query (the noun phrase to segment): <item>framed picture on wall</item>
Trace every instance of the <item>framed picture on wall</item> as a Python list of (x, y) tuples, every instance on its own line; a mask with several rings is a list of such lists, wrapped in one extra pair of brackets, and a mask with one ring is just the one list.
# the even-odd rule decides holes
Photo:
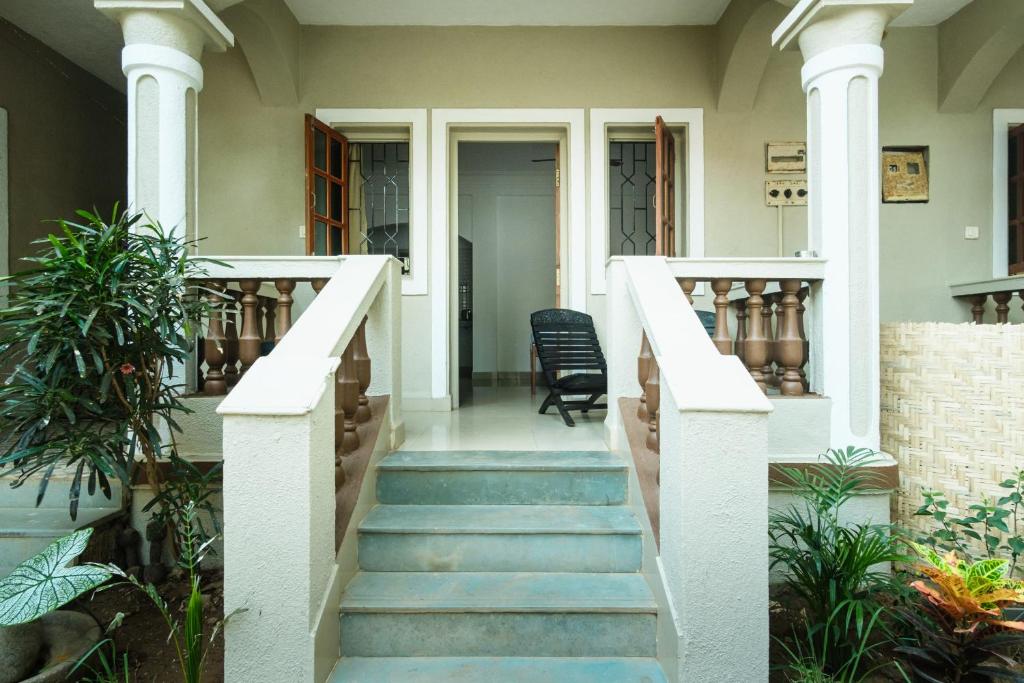
[(882, 201), (886, 203), (924, 203), (929, 202), (928, 147), (882, 147)]

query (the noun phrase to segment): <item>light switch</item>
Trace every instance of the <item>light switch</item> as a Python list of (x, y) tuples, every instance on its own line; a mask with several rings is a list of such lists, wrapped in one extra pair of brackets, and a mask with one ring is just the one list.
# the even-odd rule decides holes
[(976, 240), (980, 238), (980, 231), (978, 226), (966, 226), (964, 233), (964, 239), (971, 240)]
[(305, 239), (306, 235), (306, 227), (304, 224), (298, 226), (298, 232), (299, 236), (301, 239)]

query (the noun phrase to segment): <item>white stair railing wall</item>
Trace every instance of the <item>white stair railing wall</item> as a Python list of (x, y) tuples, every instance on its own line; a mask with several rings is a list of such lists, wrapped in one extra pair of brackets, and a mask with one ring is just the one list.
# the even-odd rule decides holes
[(645, 332), (660, 373), (660, 503), (660, 548), (657, 567), (667, 599), (676, 642), (659, 644), (660, 658), (669, 650), (670, 677), (683, 681), (768, 680), (769, 668), (768, 579), (768, 479), (767, 428), (771, 405), (737, 357), (721, 354), (712, 343), (663, 257), (613, 257), (608, 264), (607, 323), (609, 386), (606, 438), (614, 451), (629, 452), (623, 421), (636, 417), (622, 414), (618, 399), (640, 397), (636, 358)]

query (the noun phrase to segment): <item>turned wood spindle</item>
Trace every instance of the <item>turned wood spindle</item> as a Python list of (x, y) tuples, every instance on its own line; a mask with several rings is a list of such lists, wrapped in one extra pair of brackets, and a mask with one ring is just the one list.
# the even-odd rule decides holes
[(315, 295), (318, 295), (328, 282), (328, 278), (313, 278), (310, 282)]
[(735, 303), (735, 312), (737, 323), (737, 329), (734, 350), (735, 354), (741, 361), (745, 362), (745, 343), (747, 335), (747, 325), (746, 300), (740, 300)]
[(203, 386), (203, 393), (207, 395), (223, 395), (227, 393), (227, 385), (224, 374), (225, 348), (226, 339), (223, 324), (223, 310), (224, 298), (220, 295), (224, 290), (224, 284), (216, 282), (209, 282), (208, 287), (211, 291), (207, 296), (210, 307), (208, 329), (204, 341), (204, 355), (208, 368)]
[(765, 279), (753, 279), (745, 281), (745, 287), (748, 294), (746, 313), (750, 323), (746, 339), (744, 343), (744, 360), (752, 377), (762, 391), (767, 392), (767, 385), (763, 370), (768, 360), (768, 347), (763, 319), (764, 300), (762, 296), (767, 283)]
[(784, 373), (781, 379), (780, 390), (783, 396), (798, 396), (804, 394), (804, 384), (799, 372), (803, 359), (803, 340), (800, 335), (797, 309), (799, 304), (797, 293), (800, 289), (802, 282), (798, 279), (787, 279), (779, 281), (782, 297), (779, 307), (776, 346), (776, 361)]
[(264, 301), (264, 305), (265, 317), (263, 329), (263, 342), (273, 342), (276, 331), (275, 311), (277, 304), (276, 299), (268, 297)]
[(336, 444), (344, 454), (350, 453), (358, 449), (360, 444), (355, 416), (358, 408), (359, 384), (356, 374), (354, 355), (354, 337), (346, 347), (342, 355), (341, 364), (336, 374), (335, 403), (335, 424)]
[(650, 372), (653, 355), (645, 330), (642, 334), (641, 348), (637, 360), (637, 379), (641, 389), (640, 401), (637, 412), (638, 419), (643, 423), (648, 423), (649, 419), (646, 394), (646, 385)]
[(773, 366), (775, 349), (773, 327), (772, 323), (775, 298), (775, 294), (769, 294), (763, 296), (764, 304), (761, 313), (761, 317), (765, 341), (766, 355), (765, 363), (762, 367), (762, 372), (767, 386), (776, 386), (777, 379), (775, 375)]
[(257, 309), (258, 301), (257, 293), (261, 282), (255, 279), (244, 279), (239, 281), (242, 292), (241, 302), (242, 310), (242, 323), (239, 335), (239, 359), (241, 363), (241, 374), (245, 373), (259, 357), (261, 338), (257, 323), (258, 313)]
[(226, 383), (229, 389), (237, 384), (240, 377), (239, 371), (237, 366), (239, 357), (239, 346), (237, 316), (240, 292), (227, 292), (225, 298), (224, 314), (225, 318), (225, 366), (224, 371)]
[(692, 294), (696, 287), (696, 280), (689, 278), (678, 279), (678, 282), (690, 305), (693, 306), (693, 299)]
[(982, 324), (987, 300), (987, 295), (975, 295), (970, 298), (972, 305), (971, 310), (973, 318), (973, 322), (976, 324)]
[(660, 371), (656, 359), (651, 358), (649, 376), (646, 382), (646, 393), (648, 416), (648, 433), (646, 439), (646, 447), (657, 454), (660, 450), (659, 420), (660, 414)]
[(711, 287), (715, 295), (714, 299), (715, 317), (715, 328), (712, 341), (721, 354), (728, 355), (733, 354), (733, 343), (729, 333), (728, 322), (728, 313), (729, 303), (728, 294), (732, 285), (732, 279), (719, 278), (711, 280)]
[(353, 355), (356, 376), (358, 381), (358, 405), (355, 415), (355, 422), (364, 423), (371, 419), (371, 411), (366, 393), (371, 381), (371, 360), (368, 354), (365, 332), (366, 320), (365, 316), (356, 331)]
[(799, 288), (797, 294), (798, 304), (796, 309), (799, 336), (802, 341), (802, 359), (798, 370), (804, 389), (805, 393), (809, 392), (809, 382), (806, 374), (805, 367), (809, 359), (809, 350), (810, 344), (805, 333), (804, 316), (806, 309), (804, 302), (807, 297), (809, 292), (808, 288)]
[(295, 281), (291, 279), (276, 279), (275, 286), (278, 292), (275, 340), (275, 344), (280, 342), (284, 335), (289, 331), (292, 322), (291, 315), (291, 309), (294, 302), (292, 295), (296, 285)]
[(1009, 306), (1009, 302), (1012, 297), (1013, 292), (997, 292), (992, 295), (996, 304), (997, 324), (1004, 324), (1008, 323)]

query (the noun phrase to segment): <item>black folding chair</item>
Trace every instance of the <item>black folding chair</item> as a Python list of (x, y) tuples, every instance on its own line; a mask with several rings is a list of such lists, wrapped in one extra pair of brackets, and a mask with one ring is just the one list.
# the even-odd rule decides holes
[[(606, 409), (608, 404), (598, 404), (597, 400), (607, 393), (607, 368), (591, 316), (584, 313), (566, 309), (545, 309), (531, 314), (531, 325), (538, 358), (550, 392), (538, 411), (543, 415), (552, 404), (557, 408), (566, 425), (576, 426), (568, 411), (577, 410), (586, 413), (593, 409)], [(588, 396), (585, 400), (562, 400), (569, 396)]]

